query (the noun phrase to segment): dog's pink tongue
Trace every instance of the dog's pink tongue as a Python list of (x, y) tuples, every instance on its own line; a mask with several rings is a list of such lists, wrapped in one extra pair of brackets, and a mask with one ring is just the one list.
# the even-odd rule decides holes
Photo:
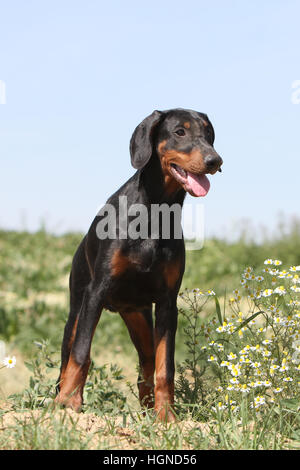
[(188, 172), (187, 175), (187, 183), (186, 188), (193, 196), (200, 197), (205, 197), (208, 192), (210, 187), (210, 183), (206, 175), (196, 175)]

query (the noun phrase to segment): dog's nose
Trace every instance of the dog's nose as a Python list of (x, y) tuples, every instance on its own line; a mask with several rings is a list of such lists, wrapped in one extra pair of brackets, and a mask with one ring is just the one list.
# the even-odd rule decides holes
[(204, 159), (205, 164), (207, 169), (207, 171), (211, 172), (213, 171), (217, 171), (222, 164), (223, 162), (222, 158), (217, 154), (208, 154)]

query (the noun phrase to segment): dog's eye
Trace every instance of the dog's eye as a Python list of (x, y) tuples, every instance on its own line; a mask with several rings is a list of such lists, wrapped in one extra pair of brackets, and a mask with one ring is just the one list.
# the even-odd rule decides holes
[(184, 136), (185, 134), (185, 130), (181, 128), (177, 130), (176, 129), (175, 134), (177, 134), (179, 136)]

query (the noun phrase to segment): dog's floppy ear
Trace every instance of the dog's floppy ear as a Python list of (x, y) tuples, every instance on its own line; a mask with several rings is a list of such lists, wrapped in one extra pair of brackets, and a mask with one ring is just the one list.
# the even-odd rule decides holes
[(131, 138), (130, 143), (130, 148), (131, 162), (132, 166), (136, 169), (140, 169), (144, 167), (149, 160), (152, 154), (153, 149), (152, 138), (152, 134), (154, 129), (159, 123), (161, 119), (163, 112), (155, 110), (152, 114), (145, 118), (136, 128)]

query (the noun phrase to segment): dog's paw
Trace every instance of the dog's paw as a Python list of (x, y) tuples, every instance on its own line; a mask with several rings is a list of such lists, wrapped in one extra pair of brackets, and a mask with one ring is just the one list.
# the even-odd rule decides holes
[(176, 420), (176, 418), (174, 413), (169, 404), (165, 404), (164, 406), (159, 408), (158, 410), (156, 407), (157, 420), (167, 423), (175, 422)]
[(55, 398), (54, 403), (56, 405), (71, 409), (78, 413), (81, 411), (82, 407), (82, 400), (80, 396), (76, 395), (68, 396), (63, 396), (60, 392), (59, 395)]

